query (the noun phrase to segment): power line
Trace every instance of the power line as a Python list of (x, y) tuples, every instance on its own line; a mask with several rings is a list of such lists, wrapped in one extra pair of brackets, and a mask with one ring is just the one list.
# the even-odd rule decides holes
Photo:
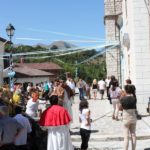
[[(59, 54), (50, 56), (45, 56), (37, 57), (33, 56), (35, 57), (26, 57), (26, 59), (35, 59), (44, 58), (42, 59), (46, 58), (57, 57), (68, 55), (70, 55), (76, 53), (88, 51), (90, 51), (94, 49), (101, 49), (105, 47), (106, 45), (101, 45), (101, 46), (90, 47), (88, 48), (79, 49), (78, 51), (74, 51), (66, 53)], [(108, 46), (112, 46), (111, 45), (107, 45), (108, 48)], [(59, 52), (61, 52), (60, 50)], [(117, 43), (117, 45), (118, 45), (118, 44)]]
[[(115, 44), (110, 47), (109, 47), (110, 45), (109, 46), (107, 45), (108, 48), (105, 47), (107, 46), (106, 45), (104, 46), (105, 45), (101, 46), (97, 46), (97, 48), (103, 48), (99, 53), (81, 62), (76, 64), (76, 66), (90, 61), (99, 56), (103, 54), (104, 53), (106, 53), (106, 49), (107, 49), (107, 50), (108, 53), (111, 49), (116, 47), (120, 45), (119, 43), (117, 44)], [(71, 52), (62, 54), (51, 56), (37, 57), (26, 57), (29, 59), (35, 59), (48, 58), (52, 58), (52, 57), (56, 60), (62, 63), (66, 63), (54, 57), (65, 56), (63, 55), (68, 55), (79, 52), (87, 51), (92, 50), (91, 48), (89, 49), (84, 50), (86, 49), (81, 50), (80, 48), (80, 51), (77, 51), (73, 52), (75, 51)], [(9, 66), (9, 67), (2, 70), (4, 72), (10, 69), (11, 66)], [(8, 58), (0, 58), (1, 59), (10, 59)]]
[(78, 65), (88, 62), (101, 55), (105, 52), (105, 49), (104, 49), (97, 54), (79, 63), (76, 64)]
[[(106, 39), (92, 40), (80, 40), (68, 39), (70, 40), (65, 39), (65, 42), (82, 43), (97, 43), (106, 42)], [(51, 42), (64, 41), (61, 39), (55, 40), (57, 39), (53, 40), (38, 38), (24, 37), (17, 37), (16, 40), (20, 40), (35, 41), (47, 41)]]
[[(13, 53), (12, 55), (13, 57), (17, 56), (21, 56), (34, 55), (42, 54), (53, 53), (53, 54), (58, 53), (62, 53), (67, 52), (67, 55), (69, 51), (74, 51), (71, 53), (75, 53), (77, 51), (87, 51), (93, 49), (100, 49), (104, 47), (108, 47), (113, 45), (116, 43), (110, 43), (108, 44), (100, 45), (96, 46), (86, 47), (81, 47), (69, 48), (57, 49), (57, 51), (50, 50), (38, 51), (31, 52), (19, 53)], [(10, 55), (9, 53), (3, 54), (1, 52), (0, 57), (8, 56)], [(64, 55), (63, 53), (62, 55)]]
[[(85, 63), (91, 60), (92, 60), (97, 57), (105, 53), (106, 53), (106, 48), (103, 48), (105, 49), (101, 49), (103, 50), (101, 51), (97, 54), (79, 63), (76, 65), (79, 65), (83, 63)], [(111, 47), (110, 46), (107, 51), (108, 53), (111, 49), (117, 47), (115, 46), (119, 46), (117, 45), (119, 44), (115, 45)]]

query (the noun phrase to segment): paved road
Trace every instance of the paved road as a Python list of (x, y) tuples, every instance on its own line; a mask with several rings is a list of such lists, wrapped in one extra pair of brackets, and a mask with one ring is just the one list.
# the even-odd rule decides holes
[[(123, 143), (122, 126), (121, 115), (119, 116), (120, 120), (119, 121), (115, 121), (111, 119), (112, 113), (112, 105), (110, 105), (108, 100), (107, 99), (103, 100), (98, 99), (96, 100), (90, 99), (92, 100), (88, 100), (89, 104), (89, 107), (91, 111), (91, 118), (94, 120), (92, 124), (92, 132), (89, 144), (89, 148), (93, 150), (95, 149), (100, 150), (121, 150), (122, 148)], [(142, 120), (138, 120), (136, 133), (137, 131), (137, 140), (138, 138), (137, 145), (137, 150), (144, 150), (146, 148), (150, 148), (150, 117), (148, 113), (146, 111), (147, 103), (140, 103), (142, 104), (138, 104), (138, 109), (139, 111), (143, 116)], [(72, 138), (73, 144), (78, 147), (80, 146), (81, 142), (80, 136), (79, 133), (79, 121), (78, 117), (79, 111), (78, 112), (79, 102), (78, 95), (76, 95), (75, 99), (75, 103), (73, 106), (73, 117), (74, 117), (72, 125), (71, 124)]]

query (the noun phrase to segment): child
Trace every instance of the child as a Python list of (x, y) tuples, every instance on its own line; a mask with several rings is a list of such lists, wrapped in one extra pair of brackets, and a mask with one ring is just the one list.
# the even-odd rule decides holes
[(87, 100), (82, 100), (80, 103), (79, 108), (80, 112), (79, 116), (79, 120), (81, 124), (80, 130), (81, 140), (82, 138), (81, 150), (87, 150), (88, 146), (88, 142), (90, 137), (91, 131), (91, 125), (90, 112)]

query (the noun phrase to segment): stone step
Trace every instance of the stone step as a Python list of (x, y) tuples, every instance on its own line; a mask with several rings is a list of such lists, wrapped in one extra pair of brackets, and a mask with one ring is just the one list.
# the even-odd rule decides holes
[[(88, 150), (122, 150), (122, 143), (119, 143), (119, 144), (115, 142), (111, 143), (113, 142), (109, 143), (111, 142), (107, 143), (109, 142), (91, 142), (91, 140), (88, 144)], [(75, 147), (76, 148), (80, 148), (81, 143), (79, 142), (73, 142), (73, 144)]]
[[(117, 135), (91, 135), (90, 140), (90, 141), (94, 142), (98, 142), (111, 141), (123, 141), (123, 136)], [(145, 140), (150, 139), (150, 135), (148, 134), (146, 135), (137, 135), (137, 140)], [(80, 135), (72, 135), (71, 138), (73, 142), (80, 142), (81, 140), (81, 139)]]
[[(89, 146), (88, 150), (123, 150), (123, 141), (109, 141), (101, 142), (103, 141), (99, 142), (95, 142), (89, 141), (88, 148)], [(137, 143), (136, 150), (150, 150), (150, 144), (149, 146), (150, 140), (137, 140)], [(73, 142), (73, 144), (76, 148), (80, 148), (81, 142), (81, 141), (79, 142)], [(131, 140), (129, 143), (129, 150), (132, 149), (131, 146)]]

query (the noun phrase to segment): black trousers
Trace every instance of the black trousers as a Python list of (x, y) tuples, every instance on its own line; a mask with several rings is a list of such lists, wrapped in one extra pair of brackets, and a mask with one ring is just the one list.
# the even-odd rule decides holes
[(15, 150), (15, 146), (12, 144), (8, 144), (4, 145), (1, 147), (0, 146), (0, 150)]
[(88, 146), (88, 144), (91, 132), (92, 131), (80, 128), (80, 133), (82, 141), (81, 145), (81, 149), (86, 150), (87, 150)]
[(109, 97), (109, 87), (106, 87), (107, 91), (107, 97)]
[(112, 104), (112, 100), (111, 99), (110, 94), (108, 94), (108, 99), (110, 103), (111, 104)]
[(21, 145), (19, 146), (15, 146), (15, 150), (27, 150), (27, 145)]

